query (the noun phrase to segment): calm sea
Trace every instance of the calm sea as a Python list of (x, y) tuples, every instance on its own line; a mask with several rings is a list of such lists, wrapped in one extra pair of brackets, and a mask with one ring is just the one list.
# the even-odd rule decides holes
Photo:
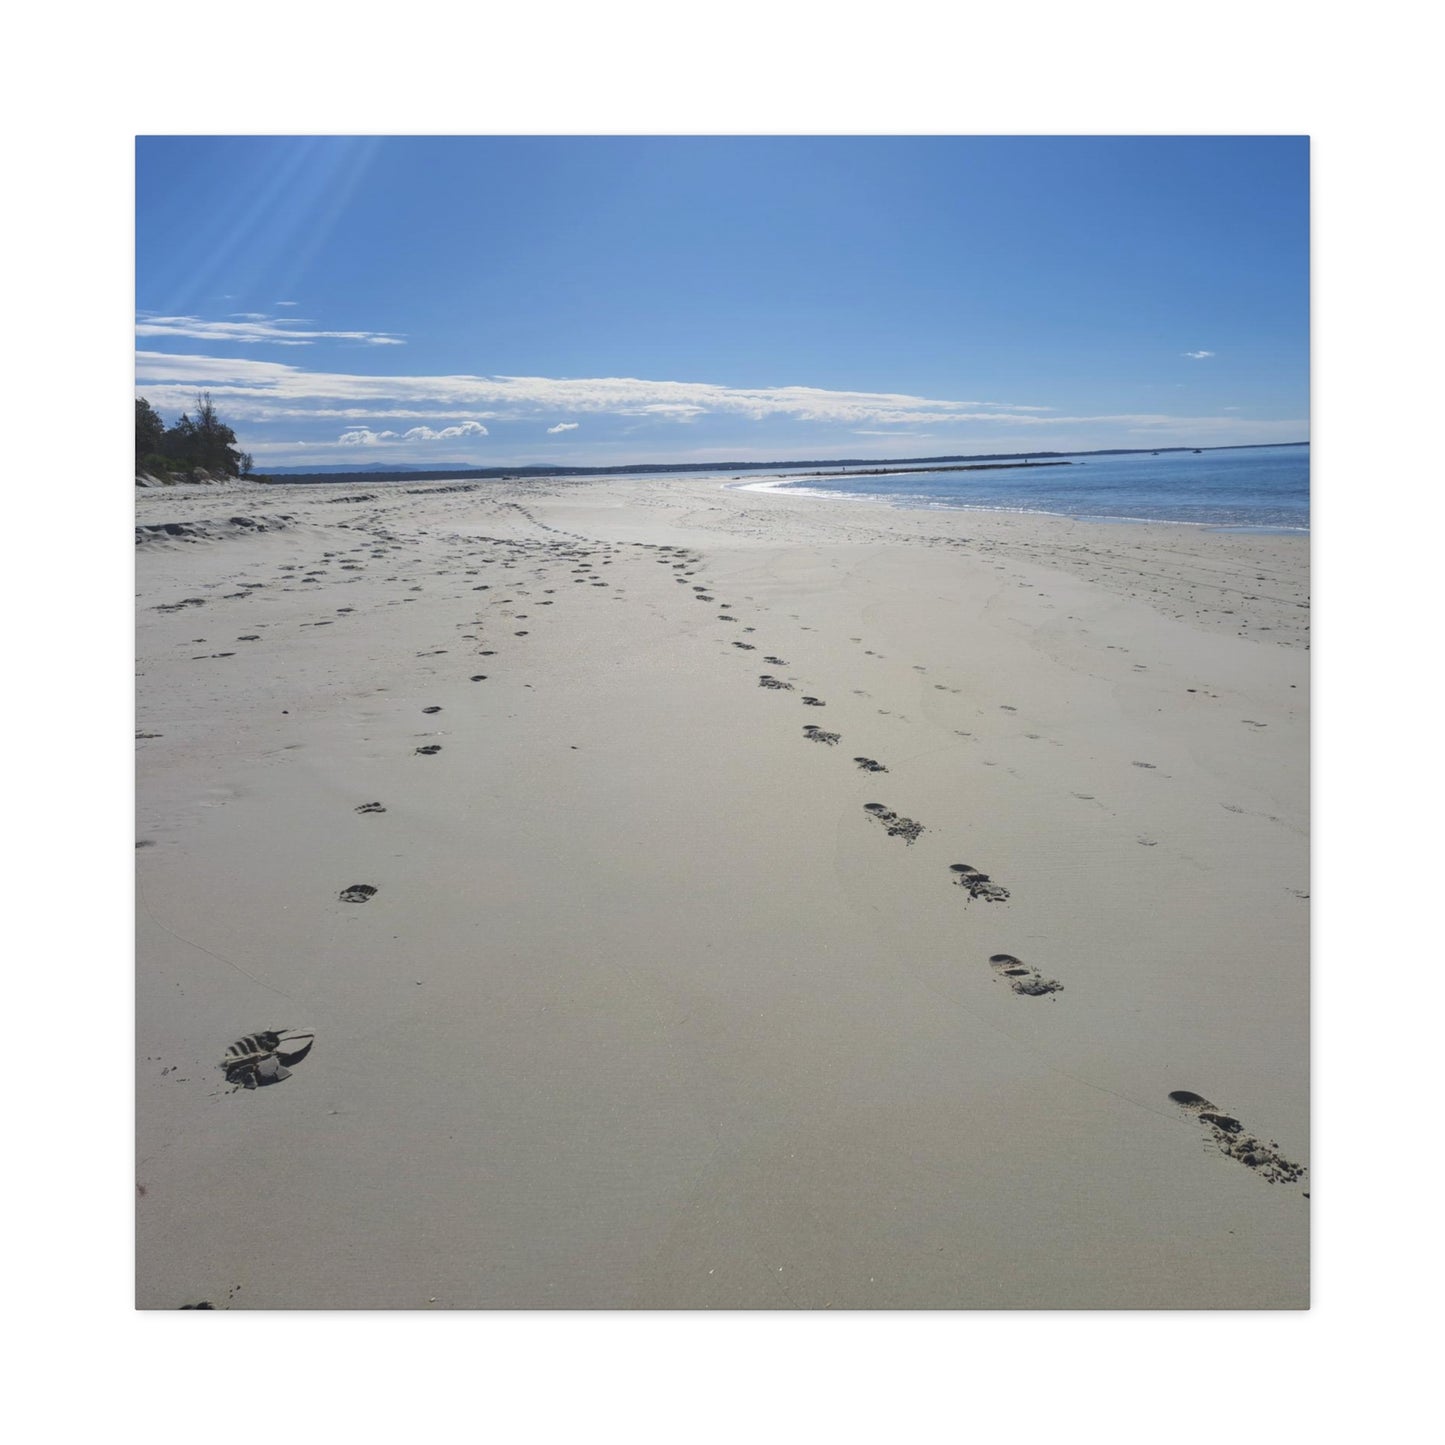
[(1070, 465), (987, 471), (916, 471), (886, 476), (846, 475), (774, 478), (744, 483), (747, 488), (885, 500), (901, 506), (979, 509), (1048, 513), (1081, 519), (1170, 522), (1228, 528), (1309, 531), (1309, 447), (1292, 446), (1118, 456), (1070, 455)]

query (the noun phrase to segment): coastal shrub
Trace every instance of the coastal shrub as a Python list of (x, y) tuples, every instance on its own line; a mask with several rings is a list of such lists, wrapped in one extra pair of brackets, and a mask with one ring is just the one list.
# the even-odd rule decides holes
[(149, 462), (161, 452), (164, 444), (165, 425), (162, 418), (143, 397), (135, 400), (136, 421), (135, 452), (139, 471), (142, 457)]
[(137, 471), (150, 471), (157, 475), (184, 473), (189, 476), (202, 472), (224, 477), (250, 474), (251, 456), (237, 451), (235, 432), (221, 421), (209, 393), (197, 395), (195, 417), (184, 413), (173, 427), (165, 428), (163, 420), (145, 398), (136, 398), (136, 453)]

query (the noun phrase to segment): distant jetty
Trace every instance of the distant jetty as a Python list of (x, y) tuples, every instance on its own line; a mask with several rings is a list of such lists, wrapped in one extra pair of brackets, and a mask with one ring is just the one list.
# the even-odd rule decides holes
[(807, 477), (876, 476), (902, 474), (992, 470), (1023, 468), (1033, 469), (1042, 467), (1074, 465), (1072, 461), (1062, 460), (1036, 462), (1024, 461), (1019, 462), (962, 464), (924, 467), (899, 467), (864, 470), (824, 471), (801, 474)]

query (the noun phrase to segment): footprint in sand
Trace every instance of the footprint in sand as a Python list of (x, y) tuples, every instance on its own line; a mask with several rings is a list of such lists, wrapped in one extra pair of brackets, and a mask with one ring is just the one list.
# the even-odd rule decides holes
[(1006, 901), (1010, 895), (1008, 890), (992, 882), (988, 875), (965, 863), (954, 863), (949, 869), (957, 875), (954, 881), (968, 892), (970, 898), (993, 902)]
[[(290, 1077), (290, 1068), (304, 1059), (314, 1046), (315, 1036), (312, 1032), (287, 1029), (261, 1030), (243, 1037), (230, 1045), (218, 1067), (224, 1071), (227, 1083), (250, 1090), (281, 1082)], [(208, 1301), (182, 1308), (215, 1308)]]
[(788, 665), (785, 659), (775, 656), (770, 655), (765, 657), (765, 661), (772, 665), (783, 666)]
[(359, 884), (350, 886), (340, 891), (339, 900), (349, 902), (365, 902), (377, 893), (378, 889), (371, 885)]
[(1014, 993), (1025, 996), (1042, 996), (1062, 991), (1063, 986), (1058, 980), (1045, 978), (1035, 969), (1010, 954), (996, 954), (990, 957), (989, 962), (998, 975), (1007, 980)]
[(831, 746), (840, 741), (840, 734), (833, 732), (824, 731), (815, 725), (805, 725), (802, 731), (808, 740), (823, 743)]
[(472, 675), (469, 680), (476, 682), (486, 680), (487, 675), (480, 674), (476, 675)]
[(765, 688), (773, 690), (794, 690), (791, 684), (766, 674), (759, 677), (759, 686)]
[(735, 640), (731, 643), (734, 647), (743, 650), (756, 650), (754, 645), (740, 641)]
[(421, 711), (425, 714), (430, 715), (438, 713), (443, 709), (439, 706), (434, 705), (432, 706), (424, 707)]
[(818, 707), (826, 706), (825, 702), (815, 697), (809, 696), (804, 696), (801, 701), (806, 705)]
[(853, 758), (859, 769), (876, 773), (885, 773), (889, 771), (887, 767), (874, 759), (860, 756)]
[(359, 814), (368, 814), (383, 813), (387, 811), (385, 807), (379, 802), (374, 801), (358, 806), (353, 810)]
[(420, 746), (415, 749), (415, 754), (428, 756), (435, 755), (441, 751), (441, 745), (437, 745), (433, 744)]
[(889, 836), (903, 837), (906, 844), (911, 845), (925, 830), (922, 824), (900, 815), (881, 804), (871, 803), (864, 806), (865, 811), (876, 821), (884, 826)]
[(1265, 1142), (1247, 1131), (1240, 1121), (1221, 1112), (1205, 1098), (1191, 1091), (1179, 1090), (1170, 1092), (1168, 1097), (1182, 1108), (1196, 1116), (1209, 1131), (1212, 1140), (1221, 1152), (1253, 1169), (1269, 1182), (1296, 1183), (1306, 1173), (1306, 1167), (1285, 1159), (1274, 1141)]

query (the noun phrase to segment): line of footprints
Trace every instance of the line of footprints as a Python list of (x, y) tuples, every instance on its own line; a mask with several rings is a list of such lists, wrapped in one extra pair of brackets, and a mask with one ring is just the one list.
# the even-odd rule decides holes
[[(1204, 1125), (1207, 1137), (1224, 1155), (1237, 1160), (1271, 1183), (1296, 1183), (1306, 1173), (1305, 1167), (1286, 1159), (1274, 1141), (1264, 1141), (1198, 1094), (1183, 1090), (1171, 1092), (1170, 1099)], [(1020, 997), (1051, 997), (1062, 991), (1065, 985), (1009, 953), (992, 954), (988, 962), (995, 976)], [(964, 890), (970, 900), (1001, 904), (1010, 898), (1009, 890), (994, 882), (988, 874), (966, 862), (950, 864), (954, 884)], [(863, 812), (889, 835), (912, 845), (925, 830), (924, 825), (878, 802), (863, 804)], [(677, 569), (676, 582), (685, 586), (702, 558), (681, 548), (659, 547), (656, 562)], [(802, 727), (805, 740), (832, 747), (841, 742), (841, 735), (813, 723)], [(338, 895), (344, 902), (366, 902), (379, 891), (370, 884), (353, 884)], [(771, 673), (759, 674), (758, 687), (769, 691), (794, 692), (793, 684)], [(858, 770), (876, 774), (888, 773), (887, 766), (875, 758), (859, 755), (852, 759)], [(713, 602), (716, 596), (705, 587), (694, 583), (689, 586), (695, 601)], [(385, 807), (375, 800), (355, 807), (358, 814), (385, 813)], [(415, 753), (429, 757), (441, 751), (439, 744), (425, 744), (416, 748)], [(823, 707), (827, 704), (817, 696), (805, 695), (800, 699), (804, 706)], [(769, 654), (764, 660), (772, 667), (786, 667), (786, 659)], [(737, 639), (731, 644), (741, 651), (756, 651), (756, 645)], [(585, 564), (577, 581), (599, 581)], [(724, 609), (718, 620), (737, 623), (735, 615)], [(432, 706), (422, 711), (433, 715), (442, 709)], [(470, 680), (485, 681), (481, 674)]]
[[(1172, 1101), (1199, 1119), (1206, 1129), (1206, 1136), (1225, 1156), (1238, 1160), (1270, 1183), (1295, 1183), (1304, 1177), (1306, 1167), (1286, 1159), (1275, 1141), (1264, 1141), (1198, 1094), (1181, 1090), (1168, 1095)], [(1065, 985), (1011, 954), (998, 952), (987, 960), (996, 977), (1007, 984), (1014, 994), (1023, 997), (1050, 997), (1062, 991)], [(1009, 890), (992, 881), (988, 874), (965, 862), (949, 865), (956, 885), (964, 889), (970, 899), (999, 904), (1009, 899)], [(923, 825), (875, 801), (863, 805), (866, 815), (891, 835), (911, 845), (925, 830)], [(804, 739), (831, 747), (841, 742), (841, 735), (810, 723), (802, 728)], [(793, 684), (771, 673), (759, 674), (758, 686), (767, 691), (794, 692)], [(860, 755), (852, 759), (858, 769), (872, 773), (888, 773), (888, 768), (876, 759)], [(821, 699), (806, 694), (801, 700), (805, 706), (825, 707)], [(768, 655), (764, 661), (775, 667), (787, 666), (784, 658)], [(733, 647), (755, 651), (753, 644), (735, 641)], [(737, 621), (734, 616), (722, 616), (721, 621)]]
[[(570, 567), (573, 583), (589, 583), (595, 587), (607, 587), (611, 584), (598, 577), (588, 549), (559, 542), (538, 543), (527, 539), (506, 539), (484, 536), (472, 538), (473, 542), (490, 544), (495, 555), (484, 560), (500, 563), (502, 569), (511, 569), (523, 561), (542, 562), (533, 572), (535, 578), (545, 579), (545, 564), (579, 564)], [(380, 891), (374, 884), (351, 884), (338, 893), (338, 901), (351, 903), (366, 903)], [(520, 514), (539, 529), (582, 542), (589, 540), (577, 534), (561, 532), (540, 522), (525, 508), (511, 503), (502, 505)], [(380, 801), (372, 801), (355, 806), (354, 812), (363, 815), (381, 814), (388, 811)], [(414, 756), (433, 757), (442, 751), (442, 744), (428, 743), (414, 747)], [(478, 632), (466, 635), (475, 642), (485, 630), (486, 620), (480, 616), (473, 624)], [(444, 710), (438, 704), (421, 708), (422, 715), (433, 716)], [(528, 588), (515, 582), (512, 587), (521, 598), (528, 596)], [(478, 656), (495, 657), (495, 648), (478, 647)], [(672, 565), (683, 566), (700, 560), (691, 554), (684, 554), (684, 561)], [(468, 678), (473, 683), (487, 681), (487, 674), (473, 674)], [(492, 591), (491, 584), (482, 583), (472, 587), (472, 591)], [(528, 614), (515, 612), (501, 615), (525, 621)], [(417, 656), (440, 656), (447, 650), (438, 649)], [(514, 637), (529, 636), (528, 630), (514, 630)], [(502, 606), (512, 605), (516, 598), (499, 599)], [(551, 599), (543, 599), (533, 605), (553, 606)], [(468, 577), (478, 575), (479, 568), (466, 569)], [(602, 544), (601, 553), (608, 554), (614, 549)], [(610, 556), (604, 554), (603, 566), (611, 565)]]
[[(989, 961), (997, 976), (1007, 982), (1016, 995), (1032, 997), (1042, 997), (1062, 992), (1064, 985), (1056, 979), (1046, 978), (1036, 969), (1007, 954), (996, 954)], [(964, 889), (970, 899), (993, 903), (1005, 902), (1010, 891), (993, 881), (988, 874), (968, 863), (951, 864), (955, 884)], [(912, 845), (925, 830), (924, 825), (878, 802), (863, 804), (864, 812), (890, 836), (902, 838), (906, 845)], [(809, 723), (801, 729), (806, 740), (833, 747), (841, 741), (841, 735)], [(793, 685), (769, 672), (758, 677), (758, 687), (772, 691), (794, 691)], [(876, 759), (860, 755), (852, 759), (858, 769), (872, 773), (888, 773), (888, 767)], [(804, 705), (818, 707), (826, 706), (824, 700), (805, 694), (801, 699)], [(785, 658), (770, 655), (765, 660), (773, 666), (787, 666)], [(752, 644), (734, 642), (733, 646), (754, 651)]]

